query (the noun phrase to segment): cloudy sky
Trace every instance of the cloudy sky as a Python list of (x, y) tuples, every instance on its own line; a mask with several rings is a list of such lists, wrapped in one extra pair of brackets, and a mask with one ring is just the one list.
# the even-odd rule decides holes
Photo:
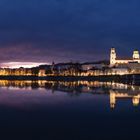
[(108, 59), (109, 51), (110, 47), (115, 46), (120, 56), (132, 56), (132, 49), (140, 49), (140, 4), (140, 0), (0, 0), (0, 63), (11, 62), (30, 62), (51, 63), (52, 61), (59, 62), (65, 61), (65, 62), (73, 60), (74, 61), (93, 61), (101, 59)]

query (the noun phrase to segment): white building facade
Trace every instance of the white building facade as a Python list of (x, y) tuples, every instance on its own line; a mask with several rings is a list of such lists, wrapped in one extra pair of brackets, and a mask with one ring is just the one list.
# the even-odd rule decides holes
[(111, 48), (110, 55), (110, 65), (113, 66), (117, 64), (122, 64), (135, 63), (140, 63), (140, 58), (139, 51), (137, 50), (133, 51), (133, 55), (132, 58), (128, 59), (118, 59), (117, 56), (115, 48)]

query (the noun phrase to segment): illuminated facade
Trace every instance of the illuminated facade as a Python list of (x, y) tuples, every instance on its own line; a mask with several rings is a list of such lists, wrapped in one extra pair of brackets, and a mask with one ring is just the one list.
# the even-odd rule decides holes
[(28, 68), (27, 69), (23, 68), (14, 69), (4, 68), (0, 68), (0, 75), (5, 76), (10, 76), (8, 75), (13, 76), (18, 76), (19, 75), (24, 76), (28, 76), (32, 75), (32, 70)]
[(41, 77), (46, 76), (46, 70), (42, 69), (40, 71), (39, 69), (39, 74), (37, 75)]
[(132, 58), (128, 59), (121, 59), (117, 58), (117, 56), (115, 48), (111, 48), (110, 55), (110, 65), (113, 66), (116, 64), (122, 64), (135, 63), (140, 63), (140, 58), (139, 51), (137, 50), (133, 51), (133, 55)]

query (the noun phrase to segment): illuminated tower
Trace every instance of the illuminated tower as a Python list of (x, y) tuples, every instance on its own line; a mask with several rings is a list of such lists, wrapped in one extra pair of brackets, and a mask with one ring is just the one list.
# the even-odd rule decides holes
[(140, 51), (137, 50), (133, 51), (133, 59), (139, 59), (140, 58), (139, 53), (139, 52)]
[(110, 55), (110, 65), (114, 65), (116, 62), (115, 63), (116, 59), (116, 53), (115, 48), (111, 48)]

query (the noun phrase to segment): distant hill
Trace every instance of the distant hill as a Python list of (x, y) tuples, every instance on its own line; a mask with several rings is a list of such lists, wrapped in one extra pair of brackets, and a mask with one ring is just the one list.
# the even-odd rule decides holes
[(110, 64), (109, 60), (102, 60), (100, 61), (88, 62), (81, 63), (86, 65), (87, 64), (102, 64), (109, 65)]
[[(55, 66), (68, 65), (73, 65), (74, 63), (74, 65), (78, 64), (82, 65), (95, 64), (102, 64), (109, 65), (109, 60), (101, 60), (101, 61), (87, 62), (82, 63), (74, 62), (68, 62), (58, 63), (54, 64)], [(49, 68), (51, 65), (41, 65), (39, 66), (38, 67), (38, 68), (43, 69), (47, 67)]]

